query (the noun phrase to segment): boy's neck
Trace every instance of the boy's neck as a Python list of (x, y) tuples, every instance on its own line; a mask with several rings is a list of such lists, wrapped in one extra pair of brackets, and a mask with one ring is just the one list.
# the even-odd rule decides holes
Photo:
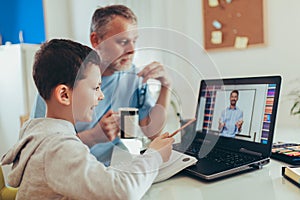
[(46, 117), (49, 118), (60, 119), (65, 120), (71, 122), (74, 126), (75, 124), (75, 123), (73, 115), (71, 106), (67, 106), (60, 104), (56, 102), (46, 101), (47, 108)]

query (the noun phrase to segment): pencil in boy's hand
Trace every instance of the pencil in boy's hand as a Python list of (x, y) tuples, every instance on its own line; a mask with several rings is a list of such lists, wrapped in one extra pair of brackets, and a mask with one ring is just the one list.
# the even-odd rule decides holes
[(168, 136), (169, 138), (172, 137), (185, 128), (196, 120), (196, 118), (194, 118), (190, 120), (185, 124), (181, 127), (175, 131), (170, 135)]

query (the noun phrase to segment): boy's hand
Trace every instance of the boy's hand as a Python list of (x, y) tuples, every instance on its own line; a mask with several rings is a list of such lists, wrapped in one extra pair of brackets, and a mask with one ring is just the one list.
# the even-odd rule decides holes
[(172, 150), (172, 145), (174, 141), (174, 138), (168, 138), (169, 134), (170, 133), (165, 133), (156, 138), (150, 143), (149, 148), (151, 148), (158, 151), (160, 154), (164, 162), (168, 161), (170, 157)]

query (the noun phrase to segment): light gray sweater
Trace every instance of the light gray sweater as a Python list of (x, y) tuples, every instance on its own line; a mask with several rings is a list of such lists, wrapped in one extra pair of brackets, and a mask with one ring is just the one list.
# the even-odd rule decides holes
[(76, 133), (72, 124), (68, 121), (48, 118), (30, 119), (22, 128), (20, 132), (20, 138), (13, 148), (4, 155), (1, 161), (2, 165), (13, 163), (13, 167), (11, 172), (8, 176), (8, 182), (10, 186), (19, 187), (17, 199), (140, 199), (150, 187), (158, 173), (158, 169), (162, 162), (162, 158), (158, 152), (150, 149), (141, 156), (134, 159), (130, 166), (126, 165), (115, 167), (106, 167), (101, 163), (96, 160), (94, 156), (90, 154), (89, 148), (85, 145), (76, 137)]

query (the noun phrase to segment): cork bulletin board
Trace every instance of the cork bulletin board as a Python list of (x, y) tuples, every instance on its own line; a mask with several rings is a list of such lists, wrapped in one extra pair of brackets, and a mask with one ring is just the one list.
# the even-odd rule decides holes
[(203, 14), (204, 46), (206, 50), (218, 49), (223, 48), (233, 48), (242, 49), (246, 48), (250, 45), (256, 45), (265, 43), (264, 38), (264, 0), (203, 0)]

